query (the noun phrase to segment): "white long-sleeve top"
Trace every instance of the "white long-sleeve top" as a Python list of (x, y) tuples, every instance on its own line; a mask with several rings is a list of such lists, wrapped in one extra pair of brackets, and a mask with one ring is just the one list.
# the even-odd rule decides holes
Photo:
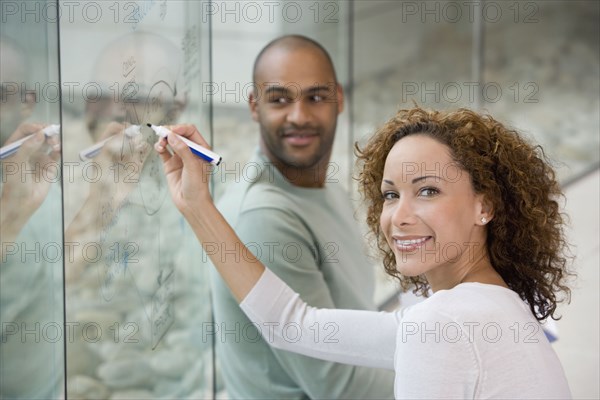
[(537, 321), (516, 293), (500, 286), (476, 283), (462, 283), (449, 290), (440, 290), (421, 303), (394, 313), (347, 310), (318, 309), (309, 306), (281, 280), (267, 269), (240, 305), (268, 342), (275, 347), (330, 361), (396, 370), (394, 390), (396, 399), (415, 398), (437, 398), (570, 399), (571, 395), (561, 364)]

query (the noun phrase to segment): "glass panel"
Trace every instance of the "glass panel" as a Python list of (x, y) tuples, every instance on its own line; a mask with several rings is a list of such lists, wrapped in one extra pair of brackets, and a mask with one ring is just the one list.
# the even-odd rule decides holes
[[(206, 95), (212, 95), (214, 103), (214, 145), (224, 158), (224, 164), (215, 175), (216, 197), (220, 196), (227, 184), (249, 177), (253, 171), (244, 169), (244, 163), (249, 160), (258, 144), (259, 127), (251, 118), (248, 106), (248, 95), (252, 87), (252, 70), (254, 61), (262, 47), (275, 38), (287, 34), (299, 34), (310, 37), (323, 45), (331, 55), (339, 80), (345, 88), (348, 82), (348, 42), (347, 27), (349, 3), (341, 1), (299, 2), (286, 0), (279, 2), (262, 1), (256, 2), (213, 2), (209, 13), (206, 9), (204, 14), (211, 14), (213, 30), (213, 83), (204, 85)], [(352, 150), (349, 145), (348, 112), (344, 111), (338, 118), (338, 125), (328, 179), (348, 185), (352, 163)]]
[[(476, 86), (471, 73), (471, 63), (473, 47), (472, 35), (475, 16), (470, 2), (419, 1), (415, 2), (380, 1), (356, 1), (354, 13), (354, 105), (354, 139), (362, 143), (382, 124), (394, 115), (399, 108), (411, 108), (415, 102), (424, 107), (440, 109), (440, 108), (473, 107), (477, 99), (472, 90)], [(379, 303), (394, 294), (397, 289), (396, 283), (384, 273), (381, 263), (377, 262), (376, 270), (380, 272), (376, 296)], [(362, 213), (358, 220), (365, 221)]]
[(489, 89), (483, 99), (485, 108), (497, 118), (508, 122), (524, 131), (540, 144), (555, 162), (560, 178), (563, 182), (597, 165), (600, 160), (600, 77), (600, 24), (600, 3), (593, 1), (529, 1), (525, 2), (494, 2), (485, 17), (485, 47), (484, 74), (485, 84)]
[[(350, 2), (342, 1), (251, 1), (211, 2), (211, 13), (213, 32), (213, 79), (211, 85), (206, 85), (208, 94), (213, 95), (214, 107), (214, 145), (217, 152), (225, 159), (214, 176), (216, 200), (221, 199), (227, 187), (253, 178), (257, 170), (249, 162), (258, 146), (260, 134), (258, 123), (252, 120), (248, 104), (249, 94), (253, 87), (252, 74), (253, 64), (260, 50), (270, 41), (285, 34), (299, 34), (310, 37), (324, 46), (329, 53), (335, 66), (338, 81), (347, 89), (349, 73), (348, 54), (349, 45), (348, 28), (348, 13)], [(345, 111), (338, 116), (335, 141), (327, 175), (327, 183), (340, 183), (347, 189), (350, 181), (353, 155), (350, 141), (347, 105)], [(237, 321), (236, 316), (226, 315), (226, 322), (221, 322), (221, 334), (215, 335), (216, 341), (232, 340), (234, 335), (225, 333), (225, 326), (233, 320)], [(227, 396), (223, 381), (219, 375), (217, 397)], [(296, 386), (293, 382), (287, 382), (283, 372), (278, 378), (282, 385)], [(251, 339), (246, 336), (247, 328), (242, 324), (242, 341)], [(221, 295), (220, 304), (227, 303)], [(232, 333), (237, 330), (228, 326)]]
[(469, 5), (458, 2), (437, 2), (355, 1), (354, 60), (355, 101), (354, 106), (356, 139), (361, 139), (373, 133), (375, 127), (391, 118), (399, 108), (412, 107), (413, 101), (422, 106), (436, 108), (450, 108), (473, 105), (475, 97), (470, 92), (473, 18), (469, 16)]
[(202, 334), (203, 325), (211, 321), (210, 296), (205, 271), (198, 263), (204, 256), (194, 235), (172, 203), (167, 189), (161, 162), (151, 146), (158, 138), (145, 124), (165, 125), (180, 122), (196, 124), (203, 132), (209, 132), (208, 104), (201, 96), (200, 83), (208, 81), (208, 36), (206, 27), (199, 18), (201, 2), (176, 1), (98, 2), (66, 2), (61, 2), (61, 55), (63, 94), (66, 279), (66, 320), (70, 335), (67, 347), (67, 390), (70, 398), (210, 398), (213, 393), (212, 339)]
[[(53, 1), (12, 1), (1, 3), (0, 52), (1, 109), (0, 114), (0, 167), (0, 235), (1, 241), (0, 262), (0, 398), (50, 399), (62, 397), (64, 385), (63, 279), (62, 270), (62, 210), (60, 176), (60, 128), (57, 21), (41, 18), (41, 10), (53, 5)], [(28, 137), (21, 146), (16, 146), (20, 139)], [(47, 128), (47, 139), (40, 131)], [(39, 135), (31, 139), (30, 134)]]
[[(565, 182), (597, 166), (600, 161), (600, 100), (599, 31), (600, 3), (587, 1), (467, 2), (440, 1), (436, 2), (355, 1), (354, 69), (355, 93), (353, 130), (357, 140), (363, 140), (400, 107), (411, 107), (413, 100), (418, 104), (434, 108), (454, 108), (464, 106), (482, 110), (530, 135), (533, 140), (541, 144), (555, 162), (561, 181)], [(393, 292), (394, 284), (387, 285), (382, 282), (381, 299)]]

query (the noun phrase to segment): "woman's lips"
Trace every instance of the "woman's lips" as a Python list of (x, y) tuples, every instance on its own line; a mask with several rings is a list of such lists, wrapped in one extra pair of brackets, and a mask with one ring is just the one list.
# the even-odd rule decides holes
[(425, 243), (431, 239), (431, 236), (423, 236), (421, 237), (411, 237), (409, 238), (393, 237), (394, 244), (397, 249), (401, 251), (412, 251), (416, 250), (425, 245)]

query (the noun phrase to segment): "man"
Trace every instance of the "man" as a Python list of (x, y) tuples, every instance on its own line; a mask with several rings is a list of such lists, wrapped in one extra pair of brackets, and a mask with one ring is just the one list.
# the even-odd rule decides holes
[[(255, 62), (253, 76), (255, 88), (249, 99), (251, 114), (260, 127), (260, 145), (251, 163), (262, 166), (262, 174), (255, 179), (233, 185), (224, 195), (219, 208), (240, 237), (262, 262), (288, 283), (309, 305), (327, 308), (374, 309), (373, 301), (374, 277), (365, 254), (362, 239), (357, 229), (349, 199), (341, 188), (326, 182), (326, 173), (332, 150), (338, 114), (343, 110), (343, 91), (337, 80), (330, 57), (319, 44), (305, 37), (293, 35), (274, 40), (261, 51)], [(268, 345), (269, 326), (253, 326), (245, 316), (216, 272), (212, 269), (217, 354), (221, 364), (226, 388), (232, 398), (291, 399), (320, 398), (392, 398), (393, 377), (392, 372), (331, 363), (272, 349)], [(314, 326), (314, 340), (336, 341), (336, 326)], [(291, 326), (287, 331), (292, 341), (299, 332)]]

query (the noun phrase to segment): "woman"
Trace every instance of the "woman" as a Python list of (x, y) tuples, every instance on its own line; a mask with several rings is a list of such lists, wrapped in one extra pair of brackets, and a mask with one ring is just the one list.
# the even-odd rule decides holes
[[(453, 112), (439, 112), (417, 109), (403, 110), (385, 124), (357, 154), (363, 165), (359, 180), (368, 205), (367, 221), (384, 256), (385, 271), (399, 279), (403, 289), (413, 287), (422, 294), (433, 293), (426, 301), (393, 314), (348, 310), (319, 310), (308, 306), (280, 280), (256, 260), (227, 254), (212, 259), (241, 306), (273, 346), (332, 361), (396, 370), (395, 398), (570, 398), (570, 392), (560, 363), (537, 322), (555, 314), (559, 293), (570, 294), (564, 282), (569, 275), (562, 252), (566, 247), (562, 229), (563, 221), (555, 198), (561, 193), (541, 150), (491, 118), (463, 109)], [(163, 161), (172, 197), (201, 242), (227, 242), (226, 248), (245, 248), (214, 207), (208, 189), (209, 169), (174, 135), (169, 135), (168, 142), (175, 154), (168, 153), (164, 139), (155, 146)], [(203, 145), (207, 145), (193, 126), (176, 126), (172, 130)]]

